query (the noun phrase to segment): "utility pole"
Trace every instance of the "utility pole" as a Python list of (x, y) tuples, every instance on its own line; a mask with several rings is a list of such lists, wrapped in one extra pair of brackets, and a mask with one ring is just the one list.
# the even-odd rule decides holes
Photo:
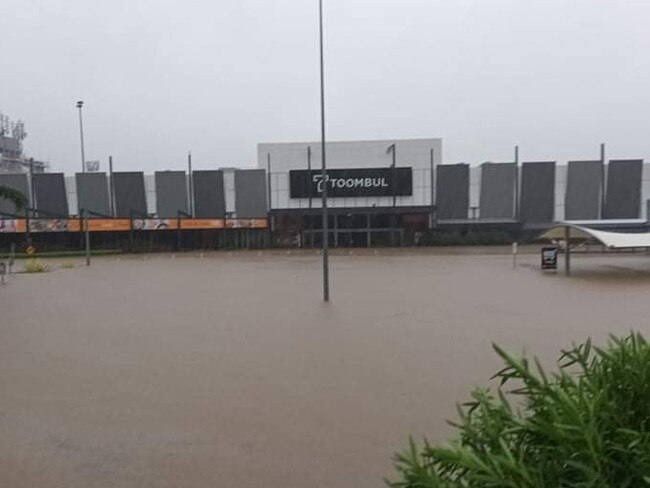
[(80, 138), (81, 153), (81, 157), (82, 173), (85, 173), (86, 170), (85, 165), (85, 156), (84, 143), (83, 120), (82, 113), (83, 101), (79, 100), (76, 105), (78, 109), (79, 113)]
[(387, 152), (392, 152), (391, 173), (391, 179), (392, 201), (391, 243), (394, 248), (396, 243), (395, 234), (397, 226), (396, 199), (396, 144), (394, 143), (388, 147)]
[(606, 178), (605, 171), (605, 143), (601, 143), (600, 146), (601, 175), (601, 199), (600, 218), (604, 220), (605, 216), (606, 189), (605, 182)]
[(188, 203), (189, 203), (188, 209), (191, 217), (194, 217), (194, 212), (193, 208), (194, 204), (193, 199), (193, 187), (192, 164), (192, 157), (191, 152), (188, 152), (188, 178), (189, 188), (188, 195), (189, 199)]
[(323, 300), (329, 303), (329, 261), (328, 256), (329, 250), (328, 221), (327, 196), (326, 146), (325, 113), (325, 93), (324, 70), (323, 8), (323, 0), (319, 0), (319, 24), (320, 56), (320, 92), (321, 114), (321, 145), (322, 167), (321, 175), (323, 184), (322, 197), (322, 225), (323, 229), (322, 240), (323, 274)]

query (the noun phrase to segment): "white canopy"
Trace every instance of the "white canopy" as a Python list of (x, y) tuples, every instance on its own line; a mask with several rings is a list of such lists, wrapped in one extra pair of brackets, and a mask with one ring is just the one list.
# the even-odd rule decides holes
[(650, 233), (625, 233), (597, 230), (588, 228), (568, 222), (561, 222), (541, 235), (540, 239), (557, 240), (565, 239), (565, 229), (569, 227), (569, 239), (595, 239), (607, 247), (613, 249), (636, 248), (646, 247), (650, 248)]

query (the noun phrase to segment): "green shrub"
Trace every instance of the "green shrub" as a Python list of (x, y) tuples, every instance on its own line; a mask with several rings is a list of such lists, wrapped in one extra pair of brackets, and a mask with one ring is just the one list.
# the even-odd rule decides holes
[(49, 271), (49, 266), (37, 258), (30, 258), (25, 262), (24, 267), (24, 272), (29, 273), (40, 273)]
[[(412, 441), (409, 449), (395, 458), (399, 480), (387, 484), (396, 488), (482, 488), (493, 487), (530, 488), (571, 487), (614, 488), (650, 486), (650, 347), (640, 334), (632, 334), (623, 339), (613, 337), (605, 349), (592, 347), (590, 341), (562, 352), (557, 373), (548, 374), (535, 359), (532, 365), (527, 359), (515, 359), (495, 345), (495, 350), (505, 363), (505, 368), (495, 375), (501, 385), (494, 394), (485, 389), (475, 389), (472, 401), (459, 407), (458, 438), (448, 446), (417, 445)], [(506, 392), (504, 385), (514, 386)]]

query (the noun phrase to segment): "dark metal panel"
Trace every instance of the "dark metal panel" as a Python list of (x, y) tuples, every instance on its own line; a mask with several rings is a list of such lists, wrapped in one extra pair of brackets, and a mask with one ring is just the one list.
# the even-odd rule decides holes
[(521, 189), (520, 216), (521, 221), (528, 223), (541, 222), (551, 222), (554, 220), (555, 200), (555, 162), (527, 162), (522, 164)]
[(515, 199), (517, 180), (517, 163), (484, 163), (481, 168), (480, 203), (480, 219), (513, 219), (515, 215)]
[[(21, 192), (30, 202), (30, 195), (27, 175), (23, 173), (17, 174), (0, 174), (0, 186), (5, 186)], [(17, 211), (15, 205), (9, 201), (5, 200), (0, 200), (0, 215), (4, 212), (14, 215), (18, 213), (23, 216), (25, 210)]]
[(38, 173), (32, 175), (34, 188), (35, 207), (38, 211), (37, 215), (42, 218), (49, 218), (54, 217), (67, 218), (69, 215), (64, 175), (63, 173)]
[(157, 212), (158, 218), (176, 218), (179, 211), (188, 214), (187, 193), (187, 181), (185, 171), (165, 171), (155, 173), (155, 177)]
[(115, 200), (115, 207), (116, 217), (123, 218), (129, 218), (132, 216), (135, 218), (141, 218), (147, 215), (146, 192), (145, 194), (144, 176), (142, 172), (114, 172), (113, 177)]
[(225, 218), (225, 205), (224, 184), (223, 171), (219, 170), (203, 170), (193, 172), (194, 212), (195, 218)]
[[(77, 198), (79, 211), (82, 209), (104, 215), (110, 216), (110, 208), (108, 192), (108, 181), (105, 173), (76, 173)], [(94, 217), (91, 213), (90, 217)]]
[(565, 220), (594, 220), (599, 219), (601, 203), (602, 175), (602, 165), (601, 161), (596, 160), (592, 161), (571, 161), (568, 163), (567, 176), (567, 183), (565, 203)]
[(441, 165), (437, 167), (436, 188), (436, 207), (437, 217), (439, 220), (452, 219), (467, 219), (469, 206), (469, 164), (453, 164), (451, 165)]
[(643, 160), (611, 160), (608, 165), (606, 199), (603, 218), (610, 219), (639, 218), (640, 214)]
[(252, 170), (236, 170), (234, 174), (235, 178), (235, 207), (238, 218), (262, 218), (267, 216), (267, 198), (266, 177), (265, 170), (261, 169), (256, 169)]

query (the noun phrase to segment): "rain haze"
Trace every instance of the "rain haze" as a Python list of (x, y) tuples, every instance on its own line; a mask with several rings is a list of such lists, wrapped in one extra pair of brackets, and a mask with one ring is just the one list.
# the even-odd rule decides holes
[[(100, 159), (104, 169), (107, 155), (114, 155), (118, 169), (158, 170), (183, 167), (186, 151), (193, 151), (196, 167), (255, 166), (257, 142), (311, 140), (319, 138), (317, 2), (300, 0), (243, 0), (229, 2), (29, 0), (3, 3), (0, 27), (3, 43), (0, 107), (9, 116), (27, 121), (26, 151), (32, 156), (49, 160), (53, 171), (75, 172), (79, 166), (76, 100), (83, 99), (87, 159)], [(413, 137), (443, 137), (445, 162), (511, 160), (513, 145), (520, 144), (523, 159), (597, 158), (599, 142), (606, 142), (611, 157), (649, 157), (645, 131), (650, 122), (648, 35), (649, 2), (642, 1), (538, 1), (328, 0), (325, 7), (328, 139), (343, 140)]]
[[(641, 486), (650, 479), (650, 344), (647, 324), (650, 287), (650, 56), (650, 0), (563, 0), (5, 0), (0, 7), (0, 365), (0, 488), (356, 487), (462, 487)], [(321, 85), (325, 90), (327, 144), (321, 144)]]

